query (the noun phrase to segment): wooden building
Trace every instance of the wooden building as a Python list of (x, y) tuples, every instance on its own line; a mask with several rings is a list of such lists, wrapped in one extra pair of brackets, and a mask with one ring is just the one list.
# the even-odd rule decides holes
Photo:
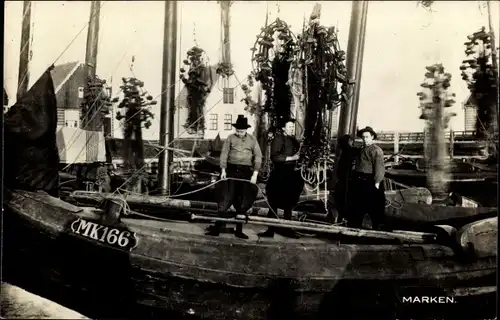
[[(83, 97), (85, 84), (84, 69), (84, 63), (77, 61), (56, 65), (52, 73), (58, 108), (58, 126), (74, 128), (80, 128), (82, 123), (81, 118), (81, 105)], [(111, 113), (111, 127), (114, 128), (114, 115)]]
[(473, 95), (469, 95), (468, 99), (463, 103), (464, 113), (464, 131), (475, 131), (476, 129), (477, 108), (477, 104)]

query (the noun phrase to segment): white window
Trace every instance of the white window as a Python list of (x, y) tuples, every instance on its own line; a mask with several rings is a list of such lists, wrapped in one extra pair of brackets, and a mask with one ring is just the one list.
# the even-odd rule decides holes
[(218, 115), (216, 114), (210, 114), (209, 121), (209, 130), (218, 130)]
[(231, 130), (232, 128), (232, 114), (225, 114), (224, 117), (224, 130)]
[(223, 104), (234, 104), (234, 88), (223, 88)]

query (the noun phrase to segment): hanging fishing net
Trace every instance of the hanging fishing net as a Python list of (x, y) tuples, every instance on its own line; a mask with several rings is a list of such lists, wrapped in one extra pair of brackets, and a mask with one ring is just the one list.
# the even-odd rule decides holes
[(302, 89), (304, 96), (305, 106), (304, 133), (299, 163), (305, 168), (312, 168), (328, 158), (330, 153), (330, 142), (332, 126), (332, 112), (348, 99), (347, 93), (348, 89), (347, 72), (344, 64), (345, 58), (345, 52), (340, 49), (337, 35), (334, 27), (327, 28), (319, 24), (319, 14), (311, 16), (309, 24), (298, 38), (299, 52), (292, 68), (303, 70), (303, 84)]
[[(260, 107), (258, 116), (267, 115), (267, 128), (269, 133), (273, 134), (283, 121), (293, 118), (290, 110), (292, 97), (289, 86), (287, 85), (288, 81), (290, 66), (294, 59), (295, 45), (295, 37), (286, 23), (278, 18), (276, 21), (262, 29), (252, 50), (253, 54), (252, 61), (254, 69), (250, 77), (260, 82), (264, 95), (265, 102)], [(247, 111), (254, 115), (258, 107), (256, 102), (251, 99), (249, 88), (245, 85), (243, 89), (246, 95), (245, 101), (247, 105)], [(249, 83), (253, 87), (253, 81)]]
[(145, 177), (143, 169), (145, 164), (144, 159), (144, 146), (142, 134), (143, 127), (147, 129), (152, 125), (150, 119), (154, 117), (148, 107), (157, 103), (143, 88), (145, 83), (135, 78), (122, 78), (123, 83), (120, 87), (124, 97), (117, 107), (125, 111), (118, 112), (116, 117), (118, 121), (123, 119), (123, 159), (124, 161), (123, 166), (126, 174), (132, 174), (131, 178), (127, 182), (127, 189), (140, 192), (141, 181), (144, 181)]
[(495, 62), (496, 56), (493, 55), (492, 47), (494, 43), (491, 33), (487, 32), (483, 26), (479, 31), (475, 32), (467, 37), (467, 42), (464, 43), (467, 57), (463, 62), (460, 68), (462, 77), (471, 93), (470, 99), (477, 106), (476, 129), (476, 139), (485, 140), (489, 142), (490, 147), (489, 154), (496, 154), (496, 149), (494, 145), (494, 136), (498, 129), (498, 68)]
[(451, 73), (445, 73), (444, 67), (440, 64), (436, 64), (431, 66), (426, 67), (425, 80), (421, 85), (423, 91), (417, 94), (421, 103), (420, 107), (422, 111), (420, 118), (426, 121), (426, 130), (427, 136), (424, 142), (424, 152), (428, 168), (427, 173), (427, 183), (430, 191), (439, 198), (447, 196), (448, 192), (448, 183), (450, 171), (448, 151), (446, 147), (445, 135), (450, 119), (457, 114), (445, 110), (452, 106), (455, 102), (453, 98), (456, 94), (447, 92), (450, 85), (451, 77)]
[[(308, 26), (304, 26), (301, 34), (295, 37), (285, 22), (279, 19), (262, 29), (252, 50), (254, 67), (248, 86), (242, 86), (245, 96), (246, 110), (258, 118), (258, 124), (266, 124), (270, 140), (274, 135), (275, 131), (291, 118), (296, 120), (296, 137), (301, 141), (300, 158), (299, 163), (305, 179), (312, 183), (320, 166), (325, 166), (325, 161), (331, 165), (330, 156), (330, 142), (332, 122), (332, 112), (348, 99), (347, 93), (349, 85), (345, 65), (345, 54), (340, 48), (336, 32), (333, 27), (327, 28), (319, 25), (319, 10), (316, 6)], [(264, 95), (264, 102), (257, 101), (251, 96), (253, 80), (260, 82)]]
[(204, 50), (196, 46), (187, 51), (187, 58), (183, 62), (188, 69), (187, 71), (184, 67), (180, 69), (181, 74), (180, 77), (184, 84), (187, 91), (186, 104), (188, 111), (188, 116), (184, 127), (189, 134), (203, 133), (205, 129), (204, 112), (207, 97), (211, 90), (213, 82), (212, 75), (210, 68), (205, 62), (203, 58)]

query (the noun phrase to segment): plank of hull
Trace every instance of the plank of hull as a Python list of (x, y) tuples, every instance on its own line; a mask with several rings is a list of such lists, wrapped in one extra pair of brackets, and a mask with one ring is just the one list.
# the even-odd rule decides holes
[(498, 217), (476, 221), (466, 225), (457, 231), (457, 241), (464, 250), (469, 251), (468, 253), (476, 257), (481, 257), (496, 256), (497, 252), (498, 222)]
[[(138, 245), (129, 251), (120, 249), (68, 232), (70, 224), (79, 216), (90, 221), (97, 218), (93, 212), (59, 207), (60, 200), (39, 194), (21, 192), (11, 195), (6, 204), (4, 238), (6, 251), (4, 257), (7, 275), (22, 274), (25, 285), (46, 280), (45, 287), (58, 285), (92, 298), (86, 300), (87, 307), (107, 304), (116, 319), (119, 309), (129, 317), (131, 312), (140, 312), (139, 304), (149, 313), (168, 309), (189, 311), (204, 319), (264, 319), (267, 313), (277, 308), (279, 314), (292, 310), (296, 314), (315, 313), (336, 301), (332, 296), (340, 286), (351, 284), (357, 288), (357, 296), (361, 285), (380, 289), (382, 284), (388, 285), (388, 292), (411, 290), (412, 286), (429, 286), (427, 294), (440, 286), (454, 287), (475, 282), (494, 281), (496, 266), (496, 258), (481, 259), (469, 264), (457, 262), (451, 249), (438, 245), (420, 245), (416, 246), (339, 244), (335, 240), (310, 238), (294, 240), (278, 237), (268, 240), (259, 240), (255, 233), (262, 230), (245, 229), (251, 238), (246, 241), (223, 235), (219, 239), (203, 236), (203, 225), (145, 220), (124, 219), (121, 224), (132, 232), (137, 232), (139, 239)], [(96, 315), (79, 311), (92, 317)]]
[[(386, 200), (395, 201), (409, 203), (421, 203), (432, 204), (432, 196), (431, 192), (427, 189), (422, 187), (410, 187), (412, 188), (404, 189), (385, 191)], [(318, 200), (322, 201), (325, 197), (324, 192), (320, 192), (319, 195), (315, 194), (301, 195), (298, 203), (309, 201), (313, 201)], [(254, 206), (262, 207), (268, 207), (267, 203), (265, 199), (255, 200)]]
[[(454, 172), (451, 176), (450, 181), (456, 181), (471, 182), (475, 181), (496, 180), (497, 176), (497, 172), (483, 172)], [(389, 177), (397, 180), (398, 177), (410, 177), (426, 179), (427, 173), (424, 171), (420, 171), (409, 169), (397, 169), (391, 168), (386, 170), (386, 175)]]
[(385, 212), (387, 217), (399, 221), (406, 221), (408, 225), (415, 224), (425, 224), (427, 225), (442, 224), (450, 225), (456, 227), (462, 226), (473, 221), (494, 217), (498, 215), (498, 208), (490, 207), (459, 207), (435, 205), (405, 203), (398, 206), (387, 206)]

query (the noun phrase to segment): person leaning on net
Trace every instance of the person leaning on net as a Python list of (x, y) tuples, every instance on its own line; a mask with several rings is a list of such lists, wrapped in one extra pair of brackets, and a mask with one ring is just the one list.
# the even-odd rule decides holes
[[(256, 185), (258, 175), (262, 162), (262, 153), (257, 140), (251, 135), (247, 133), (248, 128), (252, 127), (248, 123), (248, 119), (242, 115), (238, 115), (237, 121), (232, 124), (237, 131), (233, 134), (229, 135), (225, 141), (222, 149), (220, 158), (221, 176), (222, 181), (216, 185), (216, 190), (219, 216), (224, 217), (232, 217), (236, 216), (227, 212), (232, 204), (236, 211), (236, 215), (240, 214), (245, 214), (252, 206), (258, 194), (258, 188)], [(215, 236), (219, 235), (224, 225), (222, 222), (216, 222), (214, 226), (205, 234)], [(241, 222), (236, 226), (235, 236), (244, 239), (248, 239), (248, 236), (243, 233)]]

